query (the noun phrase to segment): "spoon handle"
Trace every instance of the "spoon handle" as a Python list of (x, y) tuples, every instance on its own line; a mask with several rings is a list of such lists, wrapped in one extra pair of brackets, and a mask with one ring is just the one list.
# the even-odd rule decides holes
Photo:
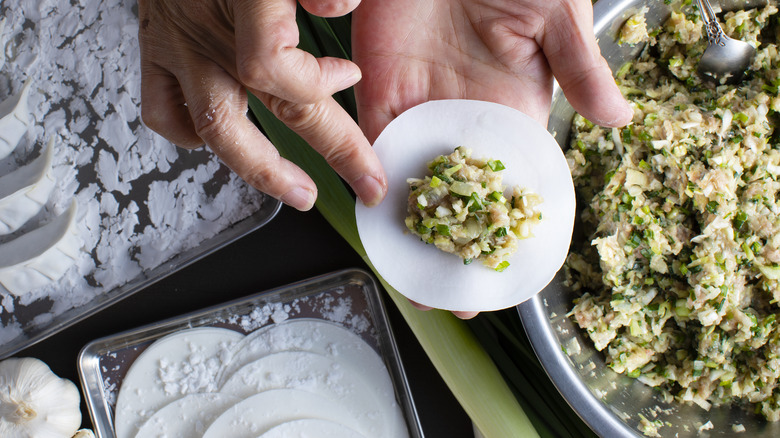
[(725, 39), (726, 37), (708, 0), (697, 0), (697, 5), (702, 16), (709, 43), (711, 45), (716, 45), (725, 46)]

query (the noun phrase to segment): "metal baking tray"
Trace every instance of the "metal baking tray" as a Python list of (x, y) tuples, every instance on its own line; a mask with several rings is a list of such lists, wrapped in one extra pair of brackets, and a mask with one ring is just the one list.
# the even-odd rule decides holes
[[(92, 341), (83, 348), (78, 357), (78, 370), (89, 413), (96, 433), (102, 438), (114, 438), (113, 418), (116, 399), (124, 377), (134, 360), (155, 340), (180, 330), (198, 327), (223, 327), (247, 334), (276, 323), (271, 317), (257, 319), (256, 315), (269, 313), (261, 311), (278, 305), (287, 306), (287, 320), (302, 318), (315, 318), (337, 323), (358, 333), (382, 358), (390, 374), (397, 400), (402, 410), (411, 438), (423, 438), (423, 433), (389, 321), (374, 277), (362, 270), (350, 268), (288, 285), (121, 333)], [(331, 315), (324, 304), (336, 301), (349, 302), (349, 318), (339, 315)]]
[[(97, 240), (126, 233), (140, 236), (148, 225), (165, 236), (166, 230), (154, 224), (148, 201), (153, 184), (181, 181), (186, 172), (189, 179), (172, 192), (187, 195), (188, 207), (201, 200), (210, 205), (224, 187), (236, 188), (241, 184), (240, 198), (225, 200), (221, 208), (231, 219), (224, 222), (200, 218), (203, 238), (194, 238), (175, 253), (154, 254), (152, 247), (145, 250), (150, 262), (140, 274), (118, 275), (106, 282), (95, 277), (97, 267), (111, 267), (109, 260), (130, 256), (135, 262), (140, 247), (107, 244), (101, 247), (85, 243), (80, 259), (69, 273), (77, 272), (83, 276), (78, 285), (66, 284), (64, 279), (35, 290), (34, 294), (19, 296), (0, 294), (0, 359), (9, 356), (105, 308), (266, 224), (279, 210), (282, 203), (236, 180), (235, 175), (206, 148), (184, 150), (167, 143), (143, 125), (140, 110), (140, 65), (136, 37), (126, 31), (138, 26), (136, 1), (103, 2), (88, 0), (80, 4), (95, 14), (73, 14), (68, 0), (55, 0), (46, 4), (43, 13), (31, 2), (0, 2), (0, 16), (7, 20), (0, 47), (8, 55), (0, 73), (0, 99), (5, 99), (25, 81), (30, 81), (32, 89), (28, 105), (34, 122), (14, 152), (0, 161), (0, 176), (30, 161), (49, 138), (55, 139), (53, 172), (58, 184), (41, 213), (27, 222), (26, 228), (47, 222), (53, 215), (55, 205), (69, 205), (72, 198), (79, 202), (80, 234)], [(82, 194), (92, 202), (116, 202), (118, 213), (83, 203)], [(114, 175), (121, 180), (121, 188), (102, 181), (101, 174)], [(101, 157), (108, 157), (115, 168), (101, 171)], [(17, 233), (0, 236), (0, 245), (27, 230), (21, 229)], [(131, 215), (135, 220), (121, 218), (131, 204), (138, 209)], [(86, 257), (92, 257), (94, 268), (88, 271)], [(182, 232), (201, 226), (182, 225)], [(78, 62), (77, 56), (87, 56), (90, 62)], [(54, 52), (62, 59), (50, 59)], [(119, 232), (112, 226), (125, 227)]]
[[(0, 344), (0, 359), (7, 357), (68, 327), (88, 317), (158, 281), (233, 242), (243, 236), (262, 227), (275, 217), (281, 207), (281, 202), (266, 195), (260, 195), (263, 197), (261, 206), (255, 213), (225, 229), (194, 247), (178, 254), (155, 268), (144, 271), (136, 277), (123, 285), (102, 293), (97, 293), (90, 302), (82, 306), (72, 308), (57, 315), (47, 321), (42, 322), (37, 319), (41, 314), (48, 312), (53, 304), (50, 300), (33, 302), (31, 306), (16, 306), (13, 316), (23, 325), (22, 332), (10, 341)], [(0, 331), (4, 328), (4, 320), (5, 310), (0, 307)]]

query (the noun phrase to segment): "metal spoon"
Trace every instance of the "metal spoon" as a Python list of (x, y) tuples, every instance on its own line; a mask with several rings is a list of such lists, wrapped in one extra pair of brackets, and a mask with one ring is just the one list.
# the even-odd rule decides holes
[(697, 0), (697, 5), (702, 15), (708, 39), (708, 45), (699, 62), (698, 71), (700, 75), (706, 79), (715, 81), (721, 84), (732, 84), (739, 81), (751, 63), (755, 53), (754, 47), (745, 42), (733, 39), (725, 35), (708, 0)]

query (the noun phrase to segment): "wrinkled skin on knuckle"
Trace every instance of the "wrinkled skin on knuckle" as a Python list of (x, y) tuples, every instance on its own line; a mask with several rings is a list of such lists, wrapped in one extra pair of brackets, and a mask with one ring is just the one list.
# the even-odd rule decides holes
[(362, 158), (362, 152), (357, 147), (348, 147), (349, 139), (344, 136), (335, 142), (336, 146), (331, 148), (322, 155), (330, 165), (335, 169), (341, 169), (348, 168), (349, 166), (359, 162)]
[(296, 131), (308, 131), (317, 121), (323, 119), (316, 104), (300, 104), (291, 102), (271, 96), (268, 102), (268, 109), (289, 127)]
[[(567, 1), (558, 1), (549, 2), (545, 14), (545, 31), (553, 33), (559, 35), (558, 40), (562, 43), (568, 41), (573, 38), (581, 39), (582, 36), (578, 27), (583, 21), (588, 22), (588, 27), (592, 26), (592, 19), (584, 21), (583, 17), (588, 17), (590, 12), (590, 4), (586, 3), (587, 8), (583, 7), (583, 3), (577, 0)], [(545, 35), (544, 31), (541, 35)]]
[(287, 69), (291, 68), (286, 57), (290, 49), (294, 49), (299, 42), (298, 29), (296, 22), (275, 22), (271, 28), (265, 30), (264, 39), (273, 44), (265, 43), (259, 46), (250, 46), (252, 50), (241, 50), (237, 48), (236, 66), (237, 78), (240, 82), (252, 88), (264, 91), (272, 91), (278, 86), (274, 80), (281, 74), (291, 74)]
[(224, 136), (226, 132), (232, 129), (236, 129), (234, 120), (235, 114), (227, 100), (221, 100), (211, 105), (204, 105), (206, 106), (195, 105), (191, 110), (194, 129), (198, 136), (206, 143), (213, 147)]
[(162, 136), (175, 145), (187, 149), (193, 149), (203, 145), (203, 142), (194, 132), (191, 125), (183, 126), (172, 126), (177, 122), (165, 116), (160, 112), (164, 110), (148, 104), (142, 104), (141, 109), (141, 118), (142, 122), (146, 127)]
[(181, 39), (182, 29), (173, 18), (182, 16), (183, 12), (170, 1), (151, 0), (139, 2), (139, 42), (143, 50), (144, 46), (148, 46), (154, 49), (160, 49), (172, 41), (177, 41)]
[(144, 125), (150, 129), (162, 135), (166, 127), (158, 111), (152, 105), (146, 104), (142, 102), (141, 109), (141, 119)]
[(263, 90), (267, 85), (267, 79), (269, 75), (262, 57), (258, 54), (252, 54), (238, 58), (237, 63), (236, 62), (238, 79), (241, 83), (256, 89)]
[[(207, 1), (165, 0), (149, 0), (139, 2), (139, 42), (142, 56), (169, 70), (186, 69), (188, 57), (180, 55), (197, 54), (210, 58), (219, 63), (223, 63), (235, 55), (234, 31), (229, 1), (223, 0)], [(235, 72), (235, 66), (222, 65), (225, 68)]]
[(280, 168), (269, 162), (263, 162), (254, 166), (241, 176), (245, 181), (253, 187), (270, 195), (277, 198), (284, 193), (278, 193), (278, 189), (272, 189), (274, 186), (274, 182), (280, 182)]

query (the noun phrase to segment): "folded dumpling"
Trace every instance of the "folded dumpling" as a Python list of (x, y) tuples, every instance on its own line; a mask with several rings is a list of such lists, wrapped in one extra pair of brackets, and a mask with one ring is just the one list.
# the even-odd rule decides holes
[(28, 164), (0, 178), (0, 235), (7, 234), (15, 231), (39, 212), (45, 204), (55, 185), (55, 180), (51, 173), (51, 165), (54, 146), (53, 137), (41, 152), (40, 156)]
[(6, 157), (14, 150), (21, 139), (27, 131), (31, 123), (31, 118), (28, 107), (27, 101), (31, 85), (29, 78), (19, 93), (8, 98), (0, 104), (0, 159)]
[(50, 222), (15, 239), (0, 245), (0, 291), (7, 292), (18, 296), (57, 280), (62, 277), (78, 258), (81, 246), (81, 241), (75, 230), (77, 211), (77, 205), (74, 200), (68, 209)]
[(6, 22), (6, 17), (0, 19), (0, 69), (2, 69), (4, 65), (6, 60), (5, 49), (5, 43), (4, 34)]

